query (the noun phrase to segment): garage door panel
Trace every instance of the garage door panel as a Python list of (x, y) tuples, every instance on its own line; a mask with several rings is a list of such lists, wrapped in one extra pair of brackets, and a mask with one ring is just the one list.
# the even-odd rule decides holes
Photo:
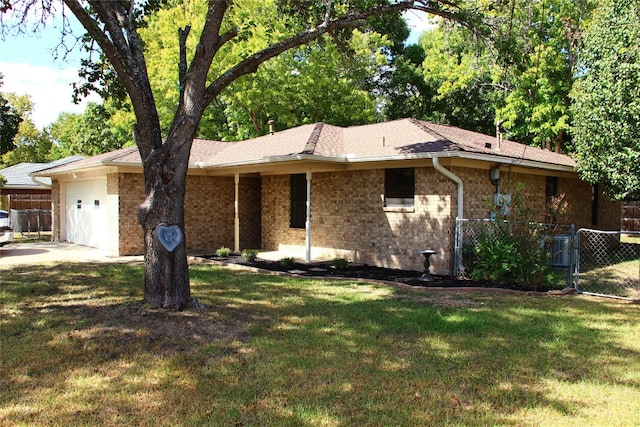
[(66, 212), (65, 235), (67, 241), (83, 245), (104, 249), (108, 248), (106, 224), (107, 224), (106, 209), (107, 196), (106, 180), (99, 180), (85, 181), (68, 183), (66, 187)]

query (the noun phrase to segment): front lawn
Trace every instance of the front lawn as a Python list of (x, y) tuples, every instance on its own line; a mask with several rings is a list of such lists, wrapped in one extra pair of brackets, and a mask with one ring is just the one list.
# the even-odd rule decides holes
[(252, 274), (199, 264), (191, 265), (192, 292), (209, 309), (176, 313), (151, 311), (137, 303), (142, 293), (142, 266), (127, 264), (69, 264), (57, 266), (16, 268), (0, 271), (1, 321), (0, 425), (60, 425), (371, 426), (464, 425), (589, 426), (640, 424), (640, 306), (619, 301), (577, 296), (539, 296), (418, 291), (346, 281), (327, 281)]

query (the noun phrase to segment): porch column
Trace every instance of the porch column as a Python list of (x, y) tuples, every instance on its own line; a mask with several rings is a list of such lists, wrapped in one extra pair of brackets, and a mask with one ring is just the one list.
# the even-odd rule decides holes
[(240, 230), (239, 207), (239, 187), (240, 177), (238, 172), (234, 176), (235, 191), (234, 202), (234, 252), (239, 254), (240, 250)]
[(305, 223), (306, 237), (306, 261), (307, 263), (311, 262), (311, 184), (312, 174), (309, 170), (306, 173), (306, 219)]

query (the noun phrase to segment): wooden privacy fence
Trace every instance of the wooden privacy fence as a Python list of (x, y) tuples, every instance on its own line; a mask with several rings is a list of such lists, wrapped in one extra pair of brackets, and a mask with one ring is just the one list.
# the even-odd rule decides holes
[(52, 206), (51, 193), (46, 194), (9, 194), (9, 202), (11, 210), (51, 210)]
[(621, 231), (640, 231), (640, 202), (628, 202), (624, 203), (622, 208), (621, 227)]

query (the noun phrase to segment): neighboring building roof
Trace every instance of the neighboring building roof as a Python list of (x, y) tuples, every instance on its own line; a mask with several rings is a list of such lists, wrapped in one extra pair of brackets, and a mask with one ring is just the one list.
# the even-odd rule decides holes
[[(191, 150), (190, 166), (207, 169), (302, 160), (313, 160), (329, 162), (360, 162), (428, 158), (438, 156), (470, 158), (512, 164), (522, 164), (532, 167), (571, 170), (576, 164), (569, 156), (505, 140), (499, 140), (494, 136), (490, 136), (445, 125), (440, 125), (409, 118), (382, 123), (348, 127), (344, 128), (323, 123), (310, 124), (239, 142), (230, 142), (195, 140)], [(141, 165), (137, 148), (127, 148), (85, 159), (41, 172), (37, 175), (55, 174), (103, 166)]]
[(7, 181), (3, 188), (6, 189), (51, 189), (51, 179), (45, 176), (32, 177), (31, 174), (44, 170), (56, 167), (82, 159), (84, 156), (73, 156), (46, 163), (21, 163), (0, 170), (0, 175), (3, 175)]

